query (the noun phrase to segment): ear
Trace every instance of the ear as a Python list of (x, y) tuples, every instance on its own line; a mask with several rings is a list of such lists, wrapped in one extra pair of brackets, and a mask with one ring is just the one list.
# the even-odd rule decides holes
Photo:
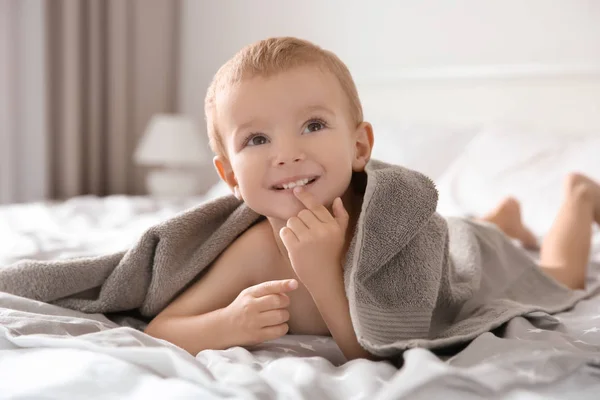
[(213, 159), (213, 163), (218, 174), (223, 181), (229, 186), (231, 190), (235, 193), (234, 189), (237, 185), (237, 181), (230, 163), (228, 159), (223, 156), (215, 156)]
[(353, 171), (358, 172), (363, 171), (371, 156), (374, 140), (372, 125), (367, 122), (363, 122), (356, 127), (355, 136), (355, 152), (352, 164)]

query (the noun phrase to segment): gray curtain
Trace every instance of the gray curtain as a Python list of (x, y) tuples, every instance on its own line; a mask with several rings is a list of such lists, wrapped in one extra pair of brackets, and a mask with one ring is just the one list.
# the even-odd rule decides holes
[(167, 0), (48, 0), (45, 9), (47, 65), (47, 89), (48, 185), (50, 198), (62, 199), (78, 195), (141, 194), (145, 192), (143, 172), (132, 163), (132, 153), (151, 116), (156, 113), (176, 111), (177, 66), (179, 39), (179, 1)]
[(0, 204), (8, 203), (41, 200), (47, 197), (47, 151), (45, 87), (45, 49), (43, 44), (45, 35), (44, 12), (45, 3), (38, 0), (0, 0)]

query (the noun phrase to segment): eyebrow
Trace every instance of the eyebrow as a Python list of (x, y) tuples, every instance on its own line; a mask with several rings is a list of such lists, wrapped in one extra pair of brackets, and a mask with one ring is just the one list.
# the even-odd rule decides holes
[(247, 122), (246, 122), (235, 128), (233, 134), (233, 138), (236, 139), (239, 135), (241, 133), (251, 126), (255, 123), (255, 120), (251, 120)]
[(315, 106), (310, 106), (304, 109), (303, 112), (304, 113), (318, 111), (323, 111), (331, 115), (335, 115), (335, 113), (330, 109), (322, 105), (313, 105)]
[(252, 119), (238, 126), (233, 130), (232, 139), (235, 141), (237, 141), (240, 135), (244, 134), (247, 129), (254, 125), (258, 122), (262, 122), (261, 120), (257, 119)]

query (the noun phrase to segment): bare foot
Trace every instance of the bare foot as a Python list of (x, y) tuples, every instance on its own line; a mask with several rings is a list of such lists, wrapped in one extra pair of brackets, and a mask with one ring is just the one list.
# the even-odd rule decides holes
[(568, 193), (575, 194), (582, 196), (586, 196), (594, 201), (595, 206), (594, 209), (594, 219), (597, 224), (600, 224), (600, 184), (592, 179), (580, 173), (570, 173), (565, 180), (565, 188)]
[(539, 247), (535, 235), (522, 223), (520, 204), (515, 198), (507, 197), (501, 201), (498, 207), (482, 218), (483, 220), (496, 224), (507, 236), (520, 241), (523, 246), (528, 249), (538, 249)]

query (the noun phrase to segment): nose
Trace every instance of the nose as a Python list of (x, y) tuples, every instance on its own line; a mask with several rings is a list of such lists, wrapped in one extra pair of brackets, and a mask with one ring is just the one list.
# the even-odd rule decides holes
[(274, 165), (278, 166), (282, 166), (299, 162), (305, 160), (305, 154), (296, 141), (292, 140), (282, 140), (276, 148), (275, 150), (276, 152), (274, 156)]

